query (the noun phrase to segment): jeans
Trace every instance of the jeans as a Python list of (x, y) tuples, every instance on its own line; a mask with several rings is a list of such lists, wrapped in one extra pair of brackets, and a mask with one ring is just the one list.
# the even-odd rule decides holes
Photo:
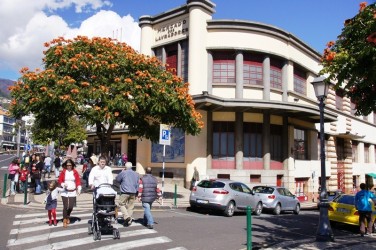
[(50, 165), (46, 165), (45, 168), (44, 176), (45, 178), (45, 174), (48, 173), (48, 177), (49, 175), (50, 177), (51, 167)]
[(151, 213), (152, 203), (154, 202), (147, 203), (149, 202), (142, 202), (142, 206), (144, 209), (144, 224), (147, 225), (153, 225), (154, 223), (154, 221)]
[(60, 173), (59, 168), (55, 167), (55, 177), (58, 178)]
[(35, 194), (40, 194), (41, 192), (41, 179), (35, 179)]
[(15, 181), (11, 181), (10, 186), (10, 191), (12, 195), (15, 194), (16, 190), (15, 188), (16, 184)]

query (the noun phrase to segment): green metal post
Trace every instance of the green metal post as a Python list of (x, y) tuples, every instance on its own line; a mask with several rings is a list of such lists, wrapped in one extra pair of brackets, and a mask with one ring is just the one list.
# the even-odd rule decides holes
[(177, 184), (175, 184), (174, 200), (174, 205), (176, 208), (177, 204)]
[(252, 219), (251, 215), (252, 213), (250, 205), (249, 207), (248, 205), (246, 210), (247, 216), (247, 250), (251, 250), (252, 248)]
[(26, 177), (26, 180), (24, 184), (24, 205), (28, 204), (27, 203), (28, 189), (28, 180)]
[(1, 197), (6, 198), (7, 185), (7, 181), (8, 175), (6, 172), (4, 175), (4, 179), (3, 192), (3, 196)]

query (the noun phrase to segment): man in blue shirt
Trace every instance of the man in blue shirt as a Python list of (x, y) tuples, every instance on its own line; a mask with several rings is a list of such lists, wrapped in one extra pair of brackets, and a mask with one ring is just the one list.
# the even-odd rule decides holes
[[(374, 218), (372, 211), (372, 206), (370, 202), (375, 202), (372, 200), (376, 199), (376, 196), (366, 188), (366, 184), (361, 182), (360, 187), (361, 191), (358, 192), (355, 196), (355, 206), (359, 213), (359, 218), (360, 230), (361, 236), (367, 235), (372, 233), (372, 229)], [(367, 226), (366, 228), (366, 224), (367, 222)]]
[(121, 194), (119, 199), (119, 203), (120, 209), (123, 215), (124, 221), (124, 226), (130, 226), (132, 222), (132, 217), (134, 208), (134, 204), (136, 196), (137, 190), (138, 192), (139, 177), (138, 173), (132, 170), (132, 163), (128, 161), (125, 165), (126, 169), (121, 172), (117, 175), (116, 180), (120, 184), (120, 188)]

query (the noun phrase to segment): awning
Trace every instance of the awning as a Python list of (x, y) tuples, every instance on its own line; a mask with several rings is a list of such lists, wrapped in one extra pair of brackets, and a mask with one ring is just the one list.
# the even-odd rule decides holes
[(366, 175), (370, 176), (375, 179), (376, 179), (376, 173), (367, 173)]
[(15, 146), (12, 144), (8, 144), (4, 143), (1, 145), (6, 146)]
[(364, 135), (354, 134), (350, 132), (340, 133), (329, 133), (331, 132), (327, 133), (327, 134), (340, 138), (356, 140), (356, 139), (360, 140), (358, 139), (362, 139), (366, 136)]

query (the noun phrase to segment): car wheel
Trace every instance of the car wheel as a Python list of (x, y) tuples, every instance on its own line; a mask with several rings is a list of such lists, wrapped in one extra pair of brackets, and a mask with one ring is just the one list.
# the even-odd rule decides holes
[(300, 204), (296, 204), (296, 206), (294, 210), (293, 209), (294, 214), (298, 215), (300, 211)]
[(228, 217), (232, 217), (235, 211), (235, 205), (233, 201), (230, 201), (226, 207), (225, 212), (224, 210), (224, 214)]
[(281, 205), (278, 203), (274, 209), (273, 212), (273, 214), (278, 215), (281, 213)]
[(263, 207), (261, 202), (259, 202), (256, 206), (254, 212), (254, 214), (258, 216), (262, 213)]

